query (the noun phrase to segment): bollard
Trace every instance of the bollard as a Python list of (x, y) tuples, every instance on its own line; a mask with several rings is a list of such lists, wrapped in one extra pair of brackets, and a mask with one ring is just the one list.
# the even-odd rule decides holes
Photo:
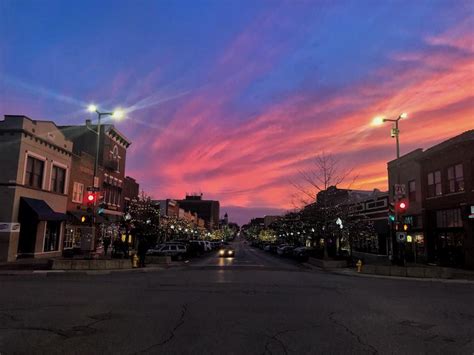
[(362, 260), (361, 262), (360, 258), (356, 264), (357, 268), (357, 272), (359, 273), (361, 272), (362, 264)]

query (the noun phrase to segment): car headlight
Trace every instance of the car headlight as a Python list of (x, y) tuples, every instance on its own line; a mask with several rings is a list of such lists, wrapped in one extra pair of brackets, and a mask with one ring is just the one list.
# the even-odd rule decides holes
[(233, 253), (233, 251), (228, 251), (228, 253), (232, 255)]
[(220, 252), (220, 255), (224, 255), (225, 253), (225, 251), (224, 250), (220, 250), (219, 254)]

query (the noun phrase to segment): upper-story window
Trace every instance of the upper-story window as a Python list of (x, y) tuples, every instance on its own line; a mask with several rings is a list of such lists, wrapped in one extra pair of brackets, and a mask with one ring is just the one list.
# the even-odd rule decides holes
[(448, 184), (449, 192), (455, 192), (464, 191), (463, 165), (461, 164), (457, 164), (457, 165), (449, 167), (448, 167), (447, 171), (448, 179)]
[(52, 168), (51, 183), (51, 191), (63, 194), (65, 189), (66, 169), (60, 167), (55, 165), (54, 164)]
[(43, 160), (38, 159), (31, 156), (27, 156), (27, 162), (25, 176), (25, 185), (28, 186), (41, 189), (43, 186), (44, 167), (45, 163)]
[(413, 180), (408, 182), (408, 193), (409, 201), (416, 201), (416, 184), (415, 180)]
[(441, 175), (441, 171), (438, 171), (440, 170), (428, 173), (427, 177), (428, 181), (428, 197), (432, 197), (442, 195)]
[(72, 203), (73, 202), (78, 203), (82, 203), (83, 201), (84, 188), (84, 184), (78, 182), (74, 182), (73, 187)]

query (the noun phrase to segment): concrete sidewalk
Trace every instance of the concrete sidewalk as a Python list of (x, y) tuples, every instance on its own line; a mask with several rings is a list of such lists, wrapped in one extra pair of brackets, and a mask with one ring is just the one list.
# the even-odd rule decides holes
[[(426, 276), (429, 274), (421, 274), (419, 270), (414, 271), (409, 267), (403, 269), (411, 269), (405, 271), (405, 273), (398, 270), (389, 274), (385, 269), (382, 273), (372, 272), (367, 272), (375, 270), (370, 266), (379, 267), (379, 265), (364, 265), (360, 274), (355, 268), (333, 269), (330, 270), (326, 269), (326, 271), (336, 274), (341, 275), (361, 277), (367, 277), (402, 280), (430, 281), (434, 281), (460, 283), (474, 283), (474, 272), (467, 270), (458, 270), (458, 273), (448, 273), (444, 270), (444, 273), (439, 270), (429, 275), (434, 275), (432, 276)], [(381, 269), (375, 268), (376, 271)], [(367, 266), (369, 266), (369, 270), (367, 270)], [(403, 268), (398, 266), (395, 268)], [(451, 268), (442, 268), (445, 269), (449, 269)], [(364, 273), (364, 267), (366, 268)], [(413, 276), (415, 275), (421, 275), (419, 276)], [(441, 275), (438, 277), (435, 275)]]

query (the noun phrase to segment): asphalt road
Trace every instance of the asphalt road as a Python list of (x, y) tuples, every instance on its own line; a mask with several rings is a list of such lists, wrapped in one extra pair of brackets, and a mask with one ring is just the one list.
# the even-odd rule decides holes
[(235, 242), (236, 255), (235, 259), (221, 259), (214, 253), (171, 269), (144, 273), (126, 272), (101, 275), (60, 274), (51, 276), (0, 276), (0, 354), (27, 353), (58, 354), (62, 353), (83, 354), (223, 354), (395, 354), (474, 354), (474, 285), (468, 283), (436, 282), (345, 276), (309, 269), (290, 260), (280, 258)]

